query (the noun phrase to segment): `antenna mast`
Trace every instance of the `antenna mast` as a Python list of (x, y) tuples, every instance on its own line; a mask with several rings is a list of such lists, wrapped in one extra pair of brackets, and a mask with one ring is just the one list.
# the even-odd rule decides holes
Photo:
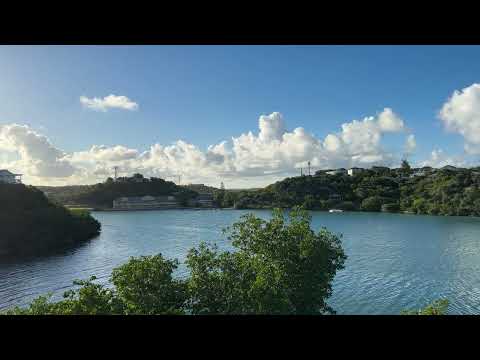
[(117, 180), (117, 172), (119, 167), (117, 166), (115, 166), (113, 167), (114, 171), (114, 179)]

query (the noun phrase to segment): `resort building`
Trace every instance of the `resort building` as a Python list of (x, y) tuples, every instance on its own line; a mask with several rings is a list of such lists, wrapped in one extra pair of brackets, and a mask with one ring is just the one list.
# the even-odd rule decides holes
[(353, 176), (360, 173), (364, 171), (364, 169), (363, 168), (353, 167), (349, 169), (348, 170), (348, 174), (349, 176)]
[(4, 170), (0, 170), (0, 183), (17, 184), (21, 183), (21, 174), (14, 174), (7, 170), (3, 169)]
[(326, 174), (331, 175), (338, 175), (340, 174), (345, 175), (347, 174), (347, 170), (344, 168), (338, 168), (340, 169), (329, 170), (325, 172)]
[(121, 210), (133, 210), (154, 209), (171, 208), (175, 208), (179, 207), (179, 204), (174, 196), (156, 196), (156, 197), (147, 195), (142, 197), (123, 197), (113, 200), (113, 208)]

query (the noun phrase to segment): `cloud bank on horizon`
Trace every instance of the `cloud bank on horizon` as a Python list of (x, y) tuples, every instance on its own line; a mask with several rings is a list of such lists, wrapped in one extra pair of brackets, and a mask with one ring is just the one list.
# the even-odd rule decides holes
[[(92, 145), (90, 149), (71, 153), (66, 153), (52, 144), (48, 138), (26, 125), (12, 124), (0, 125), (0, 168), (7, 168), (24, 174), (25, 183), (48, 185), (90, 184), (101, 181), (112, 174), (112, 166), (120, 166), (122, 176), (139, 172), (145, 175), (171, 179), (174, 175), (182, 174), (183, 183), (195, 182), (216, 185), (225, 180), (231, 187), (250, 187), (263, 186), (287, 176), (299, 174), (299, 168), (306, 166), (309, 160), (313, 169), (324, 168), (383, 165), (394, 166), (400, 164), (401, 156), (388, 149), (382, 141), (385, 134), (396, 134), (404, 139), (403, 156), (413, 154), (417, 145), (415, 137), (407, 127), (404, 120), (389, 107), (375, 115), (344, 123), (338, 131), (327, 134), (324, 138), (318, 138), (301, 127), (288, 131), (282, 113), (276, 112), (260, 116), (258, 122), (258, 133), (249, 132), (210, 146), (205, 150), (181, 140), (166, 146), (156, 143), (144, 151), (119, 145), (111, 147), (103, 145)], [(454, 93), (440, 109), (439, 118), (447, 130), (464, 136), (466, 154), (480, 154), (480, 84), (474, 84)], [(137, 109), (139, 105), (124, 96), (110, 95), (102, 99), (81, 97), (83, 106), (100, 111), (105, 111), (110, 108)], [(461, 156), (453, 157), (443, 153), (442, 149), (433, 149), (430, 158), (416, 164), (420, 166), (430, 165), (436, 167), (448, 164), (468, 166), (468, 162)]]

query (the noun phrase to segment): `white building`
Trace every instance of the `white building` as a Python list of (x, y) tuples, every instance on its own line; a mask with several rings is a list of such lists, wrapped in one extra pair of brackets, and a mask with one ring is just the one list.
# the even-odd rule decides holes
[(156, 196), (156, 197), (147, 195), (142, 197), (123, 197), (113, 200), (113, 208), (115, 209), (128, 210), (126, 209), (136, 210), (156, 209), (167, 208), (175, 208), (179, 207), (179, 204), (174, 196)]
[(7, 170), (0, 170), (0, 183), (4, 183), (15, 184), (21, 183), (21, 174), (14, 174)]
[(340, 168), (338, 169), (326, 171), (326, 174), (331, 175), (343, 174), (347, 174), (347, 170), (344, 168)]
[(364, 169), (363, 168), (353, 167), (349, 169), (348, 170), (348, 174), (349, 176), (353, 176), (364, 171)]

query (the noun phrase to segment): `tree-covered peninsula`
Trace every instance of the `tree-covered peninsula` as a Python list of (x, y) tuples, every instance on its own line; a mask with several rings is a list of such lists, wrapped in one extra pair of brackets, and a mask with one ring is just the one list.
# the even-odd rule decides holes
[(90, 239), (98, 235), (102, 226), (87, 211), (71, 211), (62, 206), (48, 200), (43, 192), (34, 187), (21, 184), (1, 184), (0, 186), (0, 202), (2, 206), (0, 213), (0, 226), (1, 230), (0, 243), (0, 256), (15, 255), (36, 254), (53, 250)]
[(377, 167), (360, 171), (351, 176), (341, 172), (332, 175), (332, 171), (319, 171), (313, 176), (303, 176), (287, 178), (259, 190), (247, 191), (215, 191), (215, 198), (221, 206), (245, 209), (270, 208), (276, 207), (290, 208), (296, 205), (303, 205), (306, 209), (321, 210), (338, 209), (356, 211), (368, 211), (405, 212), (418, 214), (480, 216), (480, 169), (476, 168), (465, 169), (449, 166), (439, 169), (427, 167), (412, 169), (405, 160), (401, 168), (393, 169), (385, 167)]

